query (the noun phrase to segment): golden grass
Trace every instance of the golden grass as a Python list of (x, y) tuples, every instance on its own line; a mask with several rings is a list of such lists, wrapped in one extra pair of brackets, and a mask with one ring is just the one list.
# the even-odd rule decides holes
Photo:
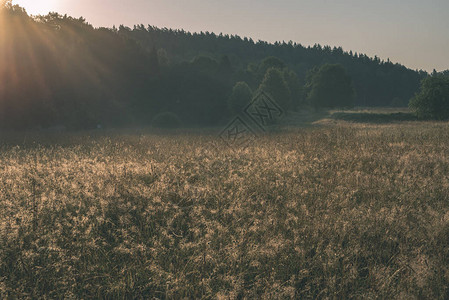
[(75, 135), (64, 138), (29, 138), (20, 146), (4, 143), (0, 149), (0, 298), (232, 298), (366, 298), (441, 299), (449, 297), (449, 126), (445, 123), (416, 123), (398, 125), (349, 125), (344, 123), (334, 126), (288, 130), (258, 138), (250, 148), (231, 151), (213, 135), (201, 134), (144, 135), (128, 134), (92, 137)]

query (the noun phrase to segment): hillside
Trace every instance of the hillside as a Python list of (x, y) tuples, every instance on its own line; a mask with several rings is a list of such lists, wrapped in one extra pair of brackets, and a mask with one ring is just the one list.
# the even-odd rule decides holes
[(232, 35), (217, 34), (208, 32), (192, 33), (181, 30), (176, 30), (140, 25), (132, 29), (124, 26), (119, 27), (118, 33), (136, 40), (149, 50), (153, 47), (165, 49), (177, 62), (193, 60), (197, 55), (203, 55), (219, 59), (221, 55), (227, 55), (231, 60), (232, 64), (242, 73), (240, 79), (245, 79), (256, 85), (249, 78), (250, 74), (264, 58), (272, 56), (280, 58), (290, 68), (296, 72), (300, 79), (304, 81), (309, 70), (317, 66), (327, 63), (339, 63), (345, 66), (354, 80), (357, 94), (357, 104), (363, 106), (389, 106), (394, 99), (405, 106), (417, 90), (420, 80), (427, 76), (427, 72), (411, 70), (400, 64), (382, 60), (376, 56), (372, 58), (364, 54), (351, 51), (345, 51), (340, 47), (322, 46), (317, 44), (312, 47), (307, 47), (291, 41), (271, 44), (260, 40), (256, 42), (249, 38)]
[(213, 126), (226, 122), (231, 114), (226, 103), (236, 82), (245, 81), (253, 91), (257, 90), (268, 66), (266, 57), (276, 57), (292, 80), (289, 84), (294, 110), (306, 104), (304, 87), (309, 70), (326, 63), (338, 63), (343, 65), (353, 80), (356, 93), (356, 105), (367, 106), (405, 105), (418, 89), (420, 80), (428, 73), (414, 71), (398, 64), (327, 46), (306, 47), (292, 42), (271, 44), (261, 41), (255, 42), (251, 39), (212, 33), (191, 33), (180, 30), (163, 29), (140, 25), (132, 29), (122, 26), (118, 28), (95, 28), (82, 18), (74, 18), (53, 13), (45, 16), (30, 17), (22, 7), (6, 4), (0, 16), (0, 61), (0, 127), (5, 128), (21, 129), (47, 127), (62, 124), (69, 128), (91, 128), (99, 124), (116, 127), (126, 125), (148, 125), (157, 113), (168, 111), (176, 113), (185, 126)]

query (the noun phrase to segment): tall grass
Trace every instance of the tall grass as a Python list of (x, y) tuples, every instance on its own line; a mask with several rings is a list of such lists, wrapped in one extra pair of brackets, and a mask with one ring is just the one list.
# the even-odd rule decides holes
[(231, 151), (212, 135), (190, 134), (166, 135), (140, 135), (126, 134), (96, 137), (72, 136), (65, 138), (28, 138), (25, 143), (4, 143), (0, 148), (0, 298), (160, 298), (363, 298), (444, 299), (449, 297), (449, 128), (445, 123), (411, 123), (400, 125), (346, 125), (290, 130), (260, 137), (248, 148)]

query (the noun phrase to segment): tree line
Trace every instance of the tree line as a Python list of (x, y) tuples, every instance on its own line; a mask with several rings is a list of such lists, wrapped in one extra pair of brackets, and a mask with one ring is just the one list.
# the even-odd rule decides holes
[(43, 16), (29, 16), (24, 9), (7, 1), (0, 13), (0, 127), (19, 129), (46, 127), (62, 124), (69, 128), (92, 128), (100, 124), (108, 126), (148, 125), (154, 122), (164, 123), (162, 115), (184, 126), (214, 126), (224, 122), (250, 100), (257, 90), (266, 90), (287, 110), (297, 110), (307, 106), (319, 107), (381, 106), (394, 105), (405, 106), (418, 90), (421, 80), (428, 76), (427, 72), (411, 70), (401, 65), (334, 47), (316, 45), (308, 48), (293, 42), (272, 44), (232, 35), (218, 35), (208, 32), (194, 33), (150, 26), (95, 28), (83, 19), (53, 13)]

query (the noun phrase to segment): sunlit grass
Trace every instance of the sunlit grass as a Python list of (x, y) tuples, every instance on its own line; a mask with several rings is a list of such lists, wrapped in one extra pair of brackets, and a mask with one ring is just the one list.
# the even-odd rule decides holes
[(449, 126), (445, 123), (412, 123), (401, 125), (350, 125), (297, 129), (260, 137), (250, 148), (231, 151), (212, 134), (129, 134), (89, 136), (9, 138), (0, 147), (0, 298), (180, 298), (185, 297), (262, 298), (447, 298), (449, 291), (449, 203)]

